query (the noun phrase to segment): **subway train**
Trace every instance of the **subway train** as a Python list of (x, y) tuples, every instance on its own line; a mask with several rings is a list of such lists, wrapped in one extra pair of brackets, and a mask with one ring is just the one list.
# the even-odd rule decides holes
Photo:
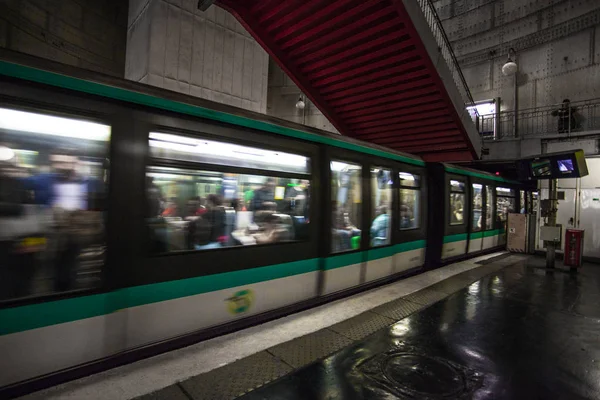
[(527, 207), (525, 186), (492, 174), (440, 163), (429, 163), (410, 155), (241, 109), (2, 50), (0, 54), (0, 350), (0, 397), (25, 393), (285, 315), (452, 262), (503, 248), (507, 213)]

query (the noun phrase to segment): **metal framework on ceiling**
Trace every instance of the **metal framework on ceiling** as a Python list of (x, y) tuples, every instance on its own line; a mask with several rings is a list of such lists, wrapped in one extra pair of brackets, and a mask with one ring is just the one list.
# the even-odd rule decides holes
[(216, 3), (232, 13), (331, 122), (341, 134), (398, 150), (418, 155), (429, 161), (446, 161), (469, 160), (476, 158), (477, 154), (444, 84), (401, 0), (220, 0)]

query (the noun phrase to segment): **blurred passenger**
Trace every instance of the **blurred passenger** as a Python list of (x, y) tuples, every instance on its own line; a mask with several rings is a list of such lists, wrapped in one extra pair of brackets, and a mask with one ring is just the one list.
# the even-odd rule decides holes
[(461, 201), (456, 201), (455, 203), (454, 201), (452, 216), (451, 216), (453, 225), (454, 224), (462, 224), (464, 219), (463, 218), (463, 206)]
[(371, 246), (379, 246), (384, 245), (389, 243), (388, 233), (389, 231), (389, 216), (387, 206), (379, 206), (377, 211), (378, 215), (374, 219), (371, 225), (370, 234), (371, 232)]
[(343, 209), (339, 207), (337, 201), (332, 201), (332, 226), (334, 241), (334, 251), (344, 251), (352, 249), (352, 238), (355, 236), (360, 236), (361, 231), (352, 225), (348, 215)]
[(171, 199), (167, 202), (166, 206), (161, 215), (164, 217), (177, 217), (178, 215), (178, 210), (176, 202), (176, 199)]
[(71, 289), (74, 283), (74, 277), (82, 247), (97, 243), (103, 232), (103, 221), (100, 213), (89, 211), (92, 200), (102, 198), (104, 185), (98, 180), (79, 175), (80, 160), (75, 152), (67, 149), (56, 149), (49, 157), (51, 165), (51, 172), (38, 175), (27, 179), (26, 183), (27, 189), (32, 191), (36, 203), (51, 207), (53, 211), (54, 232), (53, 237), (55, 252), (54, 264), (55, 268), (55, 291), (63, 291)]
[(252, 211), (256, 211), (269, 209), (272, 210), (276, 207), (274, 189), (275, 191), (275, 179), (269, 176), (263, 186), (256, 190), (255, 190), (251, 201), (252, 207), (251, 206)]
[(14, 154), (11, 149), (5, 146), (0, 146), (3, 151), (3, 156), (0, 160), (0, 300), (8, 299), (26, 296), (30, 291), (37, 258), (39, 253), (45, 246), (45, 229), (36, 206), (30, 203), (29, 199), (22, 183), (18, 177), (18, 172), (14, 162)]
[(404, 204), (400, 204), (400, 229), (408, 229), (412, 227), (411, 218), (411, 214), (410, 210), (408, 206)]
[(162, 217), (162, 195), (159, 187), (154, 182), (153, 178), (148, 175), (146, 179), (147, 205), (147, 221), (150, 251), (154, 253), (162, 253), (168, 251), (168, 230), (164, 220)]
[(290, 239), (288, 230), (278, 224), (278, 219), (277, 215), (273, 214), (269, 214), (265, 216), (265, 217), (261, 225), (261, 232), (255, 236), (257, 244), (274, 243), (284, 241)]
[(160, 189), (154, 182), (152, 177), (148, 176), (146, 179), (147, 218), (153, 218), (157, 217), (162, 214), (161, 205), (161, 194)]
[(222, 204), (222, 200), (220, 196), (213, 194), (207, 195), (207, 211), (196, 221), (197, 227), (195, 250), (202, 250), (222, 247), (222, 245), (226, 243), (228, 238), (225, 234), (225, 228), (226, 224), (225, 217), (225, 210)]

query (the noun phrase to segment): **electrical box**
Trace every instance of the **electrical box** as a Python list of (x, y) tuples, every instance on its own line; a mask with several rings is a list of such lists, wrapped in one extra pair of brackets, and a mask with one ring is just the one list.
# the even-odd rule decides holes
[(512, 251), (510, 252), (524, 253), (528, 252), (528, 242), (527, 238), (528, 232), (528, 218), (527, 214), (510, 213), (508, 214), (507, 231), (507, 250)]
[(540, 240), (547, 241), (559, 243), (561, 242), (562, 232), (562, 226), (542, 226), (540, 229)]

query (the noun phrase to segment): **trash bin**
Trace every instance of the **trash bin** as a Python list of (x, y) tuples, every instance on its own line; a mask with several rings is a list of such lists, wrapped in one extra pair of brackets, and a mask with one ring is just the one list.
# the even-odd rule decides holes
[(564, 265), (569, 266), (573, 269), (582, 267), (583, 246), (584, 236), (584, 230), (572, 229), (566, 229), (565, 240)]

